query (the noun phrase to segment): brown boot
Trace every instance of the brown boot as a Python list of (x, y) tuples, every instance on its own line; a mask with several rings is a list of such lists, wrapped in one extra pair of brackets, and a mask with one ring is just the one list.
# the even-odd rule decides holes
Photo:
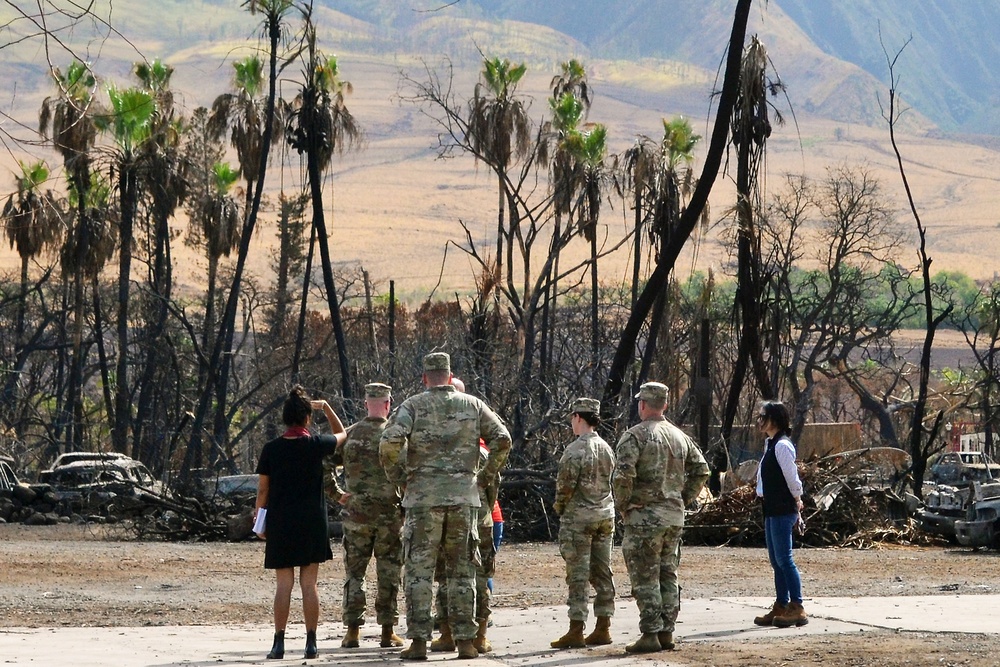
[(431, 642), (430, 649), (433, 652), (451, 652), (456, 650), (456, 645), (451, 632), (450, 623), (445, 619), (440, 622), (440, 636)]
[(400, 658), (403, 660), (427, 660), (427, 647), (425, 639), (412, 639), (409, 647), (400, 652)]
[(754, 623), (759, 626), (771, 626), (773, 623), (776, 617), (784, 614), (787, 606), (777, 601), (775, 601), (770, 611), (766, 614), (754, 618)]
[(478, 621), (478, 630), (476, 638), (472, 641), (478, 653), (482, 654), (487, 653), (492, 651), (492, 646), (486, 636), (488, 624), (488, 619), (482, 619)]
[(380, 642), (380, 647), (384, 648), (397, 647), (402, 647), (404, 644), (404, 640), (394, 633), (392, 624), (383, 624)]
[(798, 627), (808, 624), (808, 618), (801, 603), (792, 602), (787, 607), (784, 613), (773, 618), (773, 626), (783, 628), (794, 626)]
[(610, 633), (610, 617), (598, 615), (595, 628), (585, 639), (585, 644), (589, 646), (602, 645), (608, 645), (612, 643), (612, 639)]
[(569, 630), (566, 634), (554, 641), (550, 642), (550, 647), (558, 649), (585, 648), (587, 644), (583, 633), (585, 626), (585, 621), (575, 621), (571, 620)]
[(359, 636), (360, 624), (349, 624), (347, 632), (340, 645), (344, 648), (358, 648), (360, 644), (359, 645), (360, 634)]
[(479, 652), (476, 648), (472, 639), (458, 639), (456, 643), (459, 659), (473, 659), (479, 657)]
[(674, 650), (675, 645), (672, 632), (668, 631), (661, 631), (656, 634), (662, 651), (663, 650)]
[(641, 637), (634, 643), (626, 646), (627, 653), (644, 653), (659, 652), (662, 648), (659, 640), (658, 633), (643, 633)]

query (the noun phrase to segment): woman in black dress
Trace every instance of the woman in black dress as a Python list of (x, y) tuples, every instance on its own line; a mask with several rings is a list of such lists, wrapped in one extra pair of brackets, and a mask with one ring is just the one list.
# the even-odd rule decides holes
[[(298, 567), (307, 637), (305, 658), (317, 657), (316, 633), (319, 615), (319, 601), (317, 583), (319, 563), (333, 558), (329, 540), (326, 503), (323, 485), (323, 458), (334, 453), (336, 449), (346, 438), (346, 432), (339, 418), (325, 400), (311, 401), (300, 385), (292, 389), (283, 406), (282, 419), (287, 428), (283, 436), (264, 444), (256, 471), (259, 479), (256, 509), (266, 508), (265, 523), (265, 568), (276, 570), (276, 591), (274, 599), (274, 644), (267, 658), (282, 659), (284, 652), (284, 632), (289, 615), (291, 591), (294, 584), (294, 568)], [(312, 435), (307, 428), (312, 420), (312, 410), (322, 409), (334, 435)]]

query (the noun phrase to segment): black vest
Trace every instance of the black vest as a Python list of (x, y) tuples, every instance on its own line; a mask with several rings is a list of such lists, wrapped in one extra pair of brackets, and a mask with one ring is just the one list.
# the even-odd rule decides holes
[(761, 463), (761, 474), (763, 489), (762, 505), (765, 517), (779, 516), (797, 513), (797, 504), (789, 489), (773, 448), (779, 438), (765, 440), (765, 453)]

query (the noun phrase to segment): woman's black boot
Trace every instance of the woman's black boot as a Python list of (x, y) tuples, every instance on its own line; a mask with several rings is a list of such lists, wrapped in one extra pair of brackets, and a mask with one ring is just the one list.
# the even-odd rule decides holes
[(306, 659), (317, 658), (318, 654), (316, 631), (312, 630), (313, 631), (307, 631), (307, 636), (304, 656)]
[(266, 655), (267, 659), (282, 659), (284, 655), (284, 631), (279, 631), (274, 633), (273, 645), (270, 652)]

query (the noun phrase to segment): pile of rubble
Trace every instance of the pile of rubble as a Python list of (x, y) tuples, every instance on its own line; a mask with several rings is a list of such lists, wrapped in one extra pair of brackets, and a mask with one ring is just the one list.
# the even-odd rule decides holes
[[(940, 538), (922, 531), (914, 515), (920, 504), (917, 498), (906, 492), (910, 457), (903, 451), (893, 448), (873, 448), (842, 453), (799, 464), (799, 473), (805, 487), (803, 516), (806, 526), (804, 533), (795, 537), (801, 546), (867, 548), (887, 543), (911, 545), (940, 544)], [(717, 498), (705, 501), (686, 517), (685, 544), (717, 545), (764, 546), (763, 517), (754, 486), (755, 462), (749, 462), (728, 475), (736, 480)]]

